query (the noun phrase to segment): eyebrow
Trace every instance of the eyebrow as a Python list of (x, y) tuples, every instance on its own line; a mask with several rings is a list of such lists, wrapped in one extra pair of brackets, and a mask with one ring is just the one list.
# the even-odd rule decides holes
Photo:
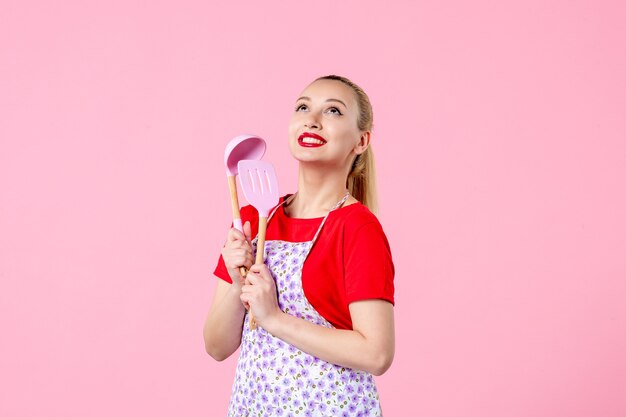
[[(328, 99), (324, 102), (338, 102), (342, 104), (347, 108), (348, 106), (342, 101), (338, 99), (331, 98), (329, 99)], [(311, 100), (310, 97), (304, 96), (300, 97), (295, 101), (303, 100), (307, 100), (309, 101)]]

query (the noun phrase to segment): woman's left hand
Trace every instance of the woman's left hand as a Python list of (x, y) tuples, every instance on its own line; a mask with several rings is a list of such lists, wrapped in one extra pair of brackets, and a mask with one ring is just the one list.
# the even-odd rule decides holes
[(278, 306), (277, 293), (275, 282), (267, 266), (263, 264), (259, 265), (255, 264), (249, 270), (244, 284), (240, 298), (244, 305), (249, 306), (253, 312), (254, 318), (260, 326), (266, 328), (264, 325), (270, 320), (279, 316), (282, 312)]

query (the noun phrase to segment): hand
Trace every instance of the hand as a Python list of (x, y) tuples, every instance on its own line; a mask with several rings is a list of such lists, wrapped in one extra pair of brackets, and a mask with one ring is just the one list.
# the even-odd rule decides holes
[(241, 288), (244, 283), (244, 278), (241, 276), (240, 269), (243, 266), (249, 269), (252, 265), (254, 261), (251, 242), (251, 228), (248, 220), (243, 226), (244, 234), (235, 228), (231, 228), (228, 234), (227, 240), (225, 245), (221, 252), (226, 267), (233, 284)]
[(260, 326), (267, 329), (267, 323), (283, 314), (278, 305), (276, 284), (269, 270), (265, 264), (254, 264), (249, 270), (243, 286), (240, 298), (246, 308), (251, 308), (255, 319)]

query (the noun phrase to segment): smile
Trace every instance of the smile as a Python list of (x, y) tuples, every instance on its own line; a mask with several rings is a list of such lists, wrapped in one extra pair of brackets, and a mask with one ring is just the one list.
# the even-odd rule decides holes
[(319, 147), (324, 145), (327, 141), (320, 136), (315, 134), (306, 132), (301, 135), (298, 139), (298, 145), (305, 147)]

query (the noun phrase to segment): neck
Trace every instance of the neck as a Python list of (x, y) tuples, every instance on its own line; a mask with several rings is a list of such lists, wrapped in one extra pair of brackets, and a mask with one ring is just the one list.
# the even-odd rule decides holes
[(347, 191), (346, 184), (346, 180), (347, 174), (329, 169), (312, 169), (301, 163), (299, 169), (298, 190), (296, 195), (289, 204), (288, 212), (291, 217), (304, 218), (309, 218), (322, 217), (338, 203), (343, 198)]

